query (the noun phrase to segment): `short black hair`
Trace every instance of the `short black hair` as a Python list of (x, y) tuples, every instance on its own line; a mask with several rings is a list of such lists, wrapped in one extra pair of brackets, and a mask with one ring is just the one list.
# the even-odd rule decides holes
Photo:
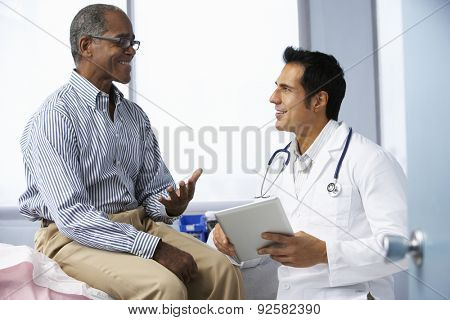
[(341, 103), (345, 95), (346, 87), (346, 83), (344, 77), (344, 73), (338, 62), (333, 56), (319, 52), (313, 52), (294, 48), (290, 46), (284, 50), (283, 59), (286, 64), (293, 63), (301, 64), (305, 69), (302, 77), (299, 82), (305, 90), (307, 96), (306, 103), (309, 104), (312, 97), (320, 91), (324, 91), (328, 93), (328, 102), (326, 108), (326, 115), (328, 119), (338, 120), (338, 116), (340, 109)]

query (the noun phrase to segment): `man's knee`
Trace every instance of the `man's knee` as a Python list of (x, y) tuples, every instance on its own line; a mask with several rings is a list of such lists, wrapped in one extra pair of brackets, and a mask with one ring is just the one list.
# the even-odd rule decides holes
[(239, 275), (239, 271), (236, 266), (234, 266), (226, 256), (216, 250), (215, 253), (211, 258), (212, 269), (215, 270), (218, 274), (217, 276), (221, 279), (227, 279), (230, 281), (234, 281), (238, 282), (241, 281), (241, 277)]
[(187, 299), (187, 290), (184, 284), (173, 274), (169, 270), (165, 273), (160, 273), (160, 276), (156, 279), (153, 277), (145, 279), (145, 278), (138, 279), (136, 278), (122, 279), (119, 281), (114, 280), (114, 278), (110, 278), (104, 281), (104, 283), (109, 283), (102, 289), (116, 299), (133, 300), (183, 300)]
[(213, 299), (230, 299), (232, 300), (244, 298), (244, 294), (242, 276), (238, 267), (234, 266), (225, 255), (217, 251), (213, 251), (208, 260), (208, 266), (211, 284), (212, 284), (212, 290), (208, 298)]
[(188, 297), (187, 293), (187, 289), (183, 282), (177, 278), (173, 273), (173, 275), (168, 273), (168, 274), (160, 278), (157, 282), (153, 288), (153, 285), (148, 295), (143, 299), (171, 300), (186, 300)]

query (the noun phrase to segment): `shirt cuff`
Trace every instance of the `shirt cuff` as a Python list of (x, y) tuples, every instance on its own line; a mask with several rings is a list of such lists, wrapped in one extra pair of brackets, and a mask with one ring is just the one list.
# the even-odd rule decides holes
[(138, 231), (132, 248), (131, 249), (131, 253), (145, 259), (149, 259), (153, 257), (155, 251), (158, 244), (161, 239), (160, 238), (144, 232)]
[(333, 242), (329, 241), (326, 241), (326, 245), (327, 257), (328, 262), (326, 266), (327, 267), (328, 275), (328, 281), (330, 286), (334, 286), (333, 285), (335, 281), (334, 277), (335, 275), (334, 270), (338, 268), (339, 267), (339, 263), (338, 261), (339, 257), (335, 254), (336, 250), (333, 247)]

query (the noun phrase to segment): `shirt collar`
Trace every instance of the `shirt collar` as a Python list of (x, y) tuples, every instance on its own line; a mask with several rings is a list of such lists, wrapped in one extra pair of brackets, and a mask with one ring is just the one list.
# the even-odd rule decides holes
[[(105, 110), (108, 106), (109, 102), (109, 95), (103, 92), (96, 87), (88, 80), (81, 75), (74, 69), (72, 72), (69, 82), (75, 90), (80, 97), (87, 103), (87, 105), (95, 109)], [(112, 85), (112, 89), (114, 93), (115, 97), (116, 105), (117, 106), (122, 102), (123, 98), (123, 94), (118, 90), (116, 86)]]
[(297, 158), (303, 159), (308, 157), (312, 160), (314, 160), (322, 148), (328, 141), (333, 134), (339, 126), (338, 122), (334, 120), (329, 120), (325, 127), (321, 131), (312, 144), (302, 155), (299, 150), (296, 138), (293, 142), (294, 146), (294, 152)]

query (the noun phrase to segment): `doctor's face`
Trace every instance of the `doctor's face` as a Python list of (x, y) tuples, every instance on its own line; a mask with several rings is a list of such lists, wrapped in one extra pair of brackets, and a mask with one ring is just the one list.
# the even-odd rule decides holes
[(315, 117), (311, 107), (306, 102), (306, 93), (300, 82), (304, 72), (304, 68), (301, 64), (293, 63), (287, 63), (283, 69), (276, 82), (276, 88), (270, 98), (270, 102), (275, 105), (276, 128), (281, 131), (295, 132), (297, 136), (302, 135), (306, 135), (308, 131), (311, 127), (314, 121)]

